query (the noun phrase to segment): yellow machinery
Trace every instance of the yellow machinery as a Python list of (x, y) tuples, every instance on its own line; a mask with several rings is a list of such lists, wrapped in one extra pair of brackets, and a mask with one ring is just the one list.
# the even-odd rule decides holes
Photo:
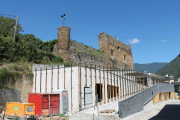
[(22, 120), (22, 119), (26, 120), (28, 118), (36, 118), (34, 117), (35, 115), (35, 108), (34, 103), (28, 103), (12, 102), (7, 102), (6, 105), (6, 110), (5, 114), (7, 119), (17, 118)]

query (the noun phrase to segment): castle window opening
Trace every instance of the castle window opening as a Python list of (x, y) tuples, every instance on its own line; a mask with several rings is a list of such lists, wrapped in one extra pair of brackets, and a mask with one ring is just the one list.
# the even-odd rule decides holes
[(119, 45), (118, 48), (117, 46), (118, 50), (120, 49)]
[(113, 56), (114, 51), (115, 50), (111, 49), (111, 56)]
[(124, 60), (126, 60), (126, 55), (124, 53)]

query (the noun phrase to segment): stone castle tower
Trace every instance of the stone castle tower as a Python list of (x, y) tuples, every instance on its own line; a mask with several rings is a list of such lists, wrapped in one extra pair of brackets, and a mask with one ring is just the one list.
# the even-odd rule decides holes
[(70, 46), (70, 41), (71, 43), (70, 36), (70, 28), (65, 26), (62, 26), (58, 28), (58, 35), (57, 50), (57, 55), (61, 56), (66, 62), (70, 57), (69, 58), (70, 54), (70, 50), (69, 52)]

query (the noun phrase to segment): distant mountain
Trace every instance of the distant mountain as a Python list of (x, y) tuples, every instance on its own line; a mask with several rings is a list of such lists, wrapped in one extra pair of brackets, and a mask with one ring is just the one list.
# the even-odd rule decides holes
[(134, 63), (134, 70), (143, 71), (147, 71), (153, 73), (154, 73), (160, 69), (168, 63), (163, 63), (153, 62), (155, 63), (150, 63), (144, 64)]
[(164, 75), (168, 74), (173, 75), (177, 77), (179, 77), (180, 75), (180, 53), (177, 57), (163, 67), (155, 73), (158, 73), (156, 74)]

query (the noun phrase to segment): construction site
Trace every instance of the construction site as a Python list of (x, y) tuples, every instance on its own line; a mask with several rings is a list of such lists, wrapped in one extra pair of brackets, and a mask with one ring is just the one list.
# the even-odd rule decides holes
[[(118, 114), (117, 119), (126, 117), (133, 114), (141, 111), (146, 107), (167, 100), (175, 98), (174, 93), (174, 88), (173, 84), (165, 83), (165, 77), (151, 73), (137, 71), (133, 69), (133, 59), (130, 45), (127, 45), (112, 37), (105, 33), (100, 33), (99, 38), (99, 50), (90, 47), (77, 42), (70, 39), (70, 28), (68, 27), (62, 26), (58, 28), (58, 42), (54, 45), (53, 54), (60, 56), (66, 61), (72, 63), (71, 67), (66, 67), (63, 65), (33, 64), (32, 68), (33, 76), (32, 81), (24, 75), (22, 81), (16, 82), (15, 89), (6, 88), (6, 89), (0, 91), (0, 106), (4, 106), (6, 109), (5, 118), (13, 119), (16, 115), (20, 119), (34, 118), (39, 119), (61, 119), (79, 119), (75, 117), (73, 118), (73, 115), (84, 114), (91, 114), (92, 118), (86, 118), (89, 119), (101, 119), (99, 113), (104, 114), (111, 114), (115, 113)], [(53, 118), (54, 115), (58, 115), (61, 114), (68, 116), (64, 118)], [(8, 79), (5, 84), (10, 85)], [(44, 118), (48, 116), (49, 118)], [(18, 102), (20, 103), (13, 103)]]
[[(61, 65), (47, 65), (33, 64), (33, 72), (34, 74), (32, 88), (29, 92), (20, 88), (19, 91), (15, 92), (17, 95), (12, 96), (8, 90), (1, 91), (1, 100), (4, 100), (4, 103), (9, 102), (18, 102), (35, 103), (35, 109), (35, 113), (41, 116), (45, 115), (61, 113), (66, 114), (75, 114), (81, 111), (85, 111), (88, 109), (94, 108), (96, 106), (102, 106), (101, 112), (104, 113), (110, 113), (121, 111), (123, 114), (118, 117), (125, 117), (132, 114), (142, 110), (144, 106), (152, 105), (161, 101), (172, 99), (174, 99), (174, 86), (165, 82), (165, 79), (161, 76), (151, 73), (146, 73), (133, 70), (110, 69), (108, 68), (98, 66), (90, 67), (78, 65), (78, 66), (65, 67)], [(53, 99), (52, 97), (51, 101), (58, 101), (51, 104), (58, 104), (53, 106), (50, 113), (49, 111), (49, 105), (48, 101), (45, 104), (38, 96), (45, 95), (43, 96), (49, 101), (48, 96), (52, 94)], [(107, 106), (112, 103), (117, 108), (113, 110), (113, 107), (103, 107), (103, 106)], [(36, 112), (37, 109), (41, 109), (41, 114), (37, 113)], [(128, 109), (130, 109), (131, 113), (128, 113)], [(93, 114), (93, 110), (89, 112)], [(38, 97), (33, 98), (34, 95)], [(65, 98), (62, 98), (64, 94)], [(11, 97), (12, 99), (7, 99)], [(42, 104), (40, 106), (37, 104)], [(63, 102), (63, 105), (60, 103)], [(22, 82), (25, 83), (26, 81)], [(132, 106), (130, 105), (135, 104)], [(56, 96), (59, 95), (59, 97)], [(143, 102), (137, 102), (142, 101)]]

